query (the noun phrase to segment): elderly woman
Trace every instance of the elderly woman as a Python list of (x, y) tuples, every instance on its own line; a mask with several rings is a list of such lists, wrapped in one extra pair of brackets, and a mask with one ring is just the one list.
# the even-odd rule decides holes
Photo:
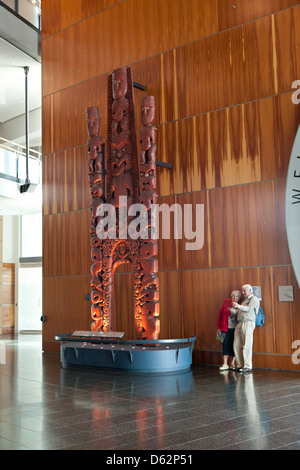
[[(219, 370), (222, 371), (228, 370), (229, 368), (235, 370), (235, 356), (233, 347), (234, 337), (235, 328), (237, 323), (237, 309), (232, 307), (227, 307), (223, 305), (219, 312), (217, 323), (217, 334), (220, 335), (223, 331), (225, 334), (223, 345), (223, 363)], [(241, 291), (234, 290), (231, 294), (232, 303), (233, 302), (239, 303), (241, 298)], [(228, 363), (230, 356), (231, 360), (230, 365)]]

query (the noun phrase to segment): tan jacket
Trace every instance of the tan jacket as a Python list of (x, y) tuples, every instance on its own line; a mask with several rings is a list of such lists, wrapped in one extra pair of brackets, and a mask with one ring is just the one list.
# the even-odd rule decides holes
[(249, 321), (255, 322), (255, 311), (257, 315), (259, 309), (260, 303), (258, 298), (252, 294), (247, 298), (246, 298), (238, 308), (238, 319), (237, 317), (238, 322), (242, 322)]

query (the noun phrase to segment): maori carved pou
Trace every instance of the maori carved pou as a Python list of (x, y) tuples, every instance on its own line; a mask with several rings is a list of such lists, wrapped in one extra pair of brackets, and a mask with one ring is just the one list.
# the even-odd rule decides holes
[[(93, 321), (91, 327), (92, 331), (109, 331), (113, 329), (114, 273), (118, 265), (127, 262), (132, 263), (134, 286), (134, 314), (136, 335), (136, 339), (157, 339), (160, 331), (159, 310), (159, 294), (157, 250), (157, 239), (153, 237), (155, 220), (151, 215), (151, 205), (156, 202), (156, 129), (153, 125), (155, 110), (154, 98), (150, 96), (144, 97), (141, 102), (141, 119), (142, 127), (139, 134), (139, 166), (137, 148), (132, 77), (130, 68), (121, 68), (114, 71), (108, 78), (108, 118), (106, 176), (103, 167), (103, 141), (99, 135), (100, 119), (97, 107), (87, 108), (88, 136), (87, 146), (89, 157), (89, 177), (91, 196), (91, 222), (90, 226), (92, 267), (91, 272), (92, 301), (91, 314)], [(124, 220), (120, 215), (128, 212), (133, 204), (144, 204), (144, 221), (138, 238), (130, 238), (127, 231), (130, 217)], [(116, 224), (114, 234), (107, 232), (107, 237), (100, 237), (97, 228), (104, 218), (104, 208), (114, 208)]]

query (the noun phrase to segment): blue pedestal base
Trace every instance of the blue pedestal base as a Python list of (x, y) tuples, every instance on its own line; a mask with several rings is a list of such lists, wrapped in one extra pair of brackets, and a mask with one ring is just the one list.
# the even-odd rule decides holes
[(99, 339), (91, 338), (75, 338), (70, 335), (59, 335), (54, 338), (61, 342), (60, 350), (61, 356), (61, 362), (63, 367), (89, 367), (122, 370), (146, 373), (173, 372), (189, 369), (192, 363), (192, 353), (194, 344), (196, 337), (184, 339), (131, 341)]

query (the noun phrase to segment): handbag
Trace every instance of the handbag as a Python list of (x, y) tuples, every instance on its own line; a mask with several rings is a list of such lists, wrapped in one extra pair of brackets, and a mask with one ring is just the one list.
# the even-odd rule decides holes
[(218, 341), (222, 343), (223, 343), (225, 336), (225, 332), (221, 332), (221, 333), (219, 336), (217, 333), (216, 340)]

